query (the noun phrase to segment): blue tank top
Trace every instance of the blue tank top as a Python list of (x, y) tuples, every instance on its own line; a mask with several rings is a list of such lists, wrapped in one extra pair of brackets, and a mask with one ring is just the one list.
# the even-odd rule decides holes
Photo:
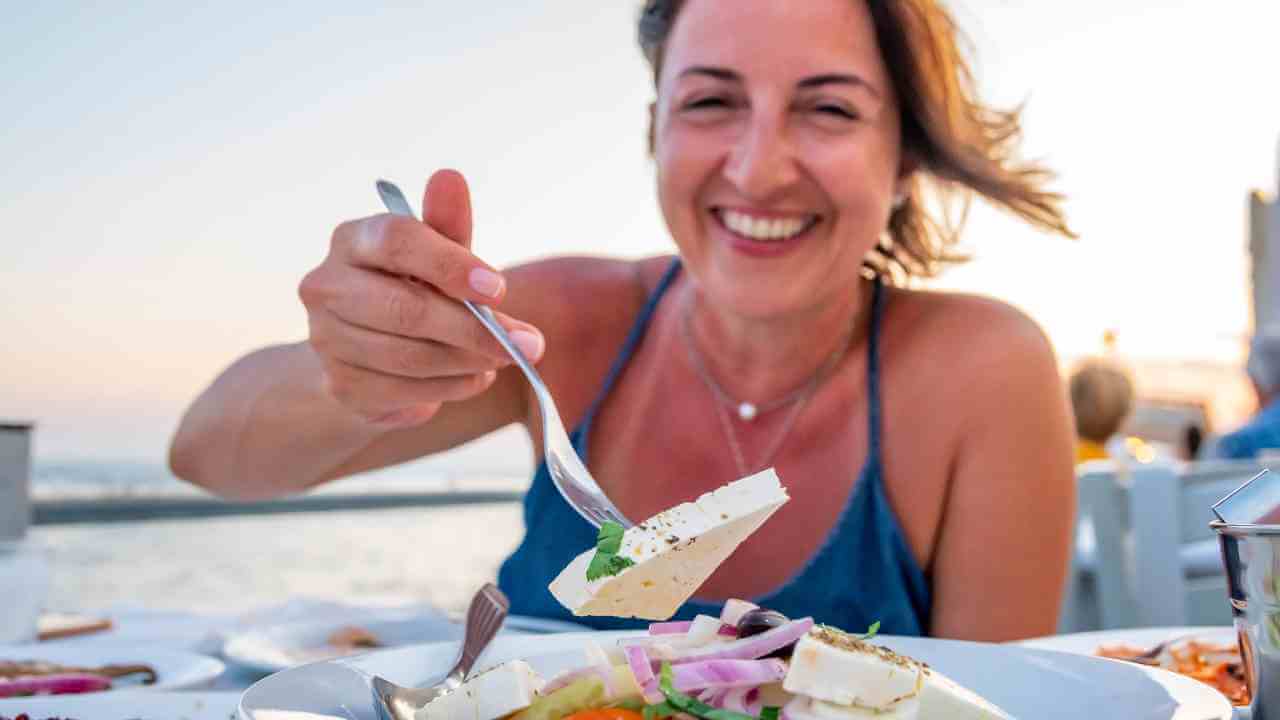
[[(778, 589), (748, 600), (793, 617), (811, 616), (818, 622), (859, 632), (879, 620), (881, 633), (914, 636), (927, 634), (931, 603), (928, 581), (912, 555), (883, 488), (880, 455), (880, 399), (878, 389), (878, 342), (884, 293), (878, 280), (874, 287), (872, 315), (868, 346), (869, 445), (866, 461), (828, 538), (802, 569)], [(511, 600), (511, 613), (571, 621), (599, 629), (644, 629), (646, 621), (606, 617), (575, 617), (554, 599), (547, 586), (576, 555), (595, 545), (597, 531), (562, 499), (543, 462), (538, 468), (522, 504), (526, 533), (521, 543), (499, 570), (499, 585)], [(594, 403), (569, 437), (585, 462), (588, 457), (588, 438), (593, 418), (643, 338), (654, 309), (680, 270), (680, 261), (675, 259), (639, 314)], [(690, 619), (699, 613), (719, 616), (720, 604), (691, 600), (681, 607), (674, 619)]]

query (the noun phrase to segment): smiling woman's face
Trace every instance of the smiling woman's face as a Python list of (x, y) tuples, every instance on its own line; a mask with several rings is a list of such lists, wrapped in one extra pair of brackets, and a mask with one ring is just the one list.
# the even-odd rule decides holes
[(900, 177), (900, 122), (896, 99), (878, 47), (870, 13), (864, 3), (853, 0), (808, 0), (803, 3), (781, 3), (774, 0), (689, 0), (683, 5), (665, 49), (654, 119), (659, 198), (664, 216), (687, 265), (710, 297), (747, 316), (768, 317), (802, 310), (846, 291), (854, 283), (865, 255), (876, 245), (886, 225)]

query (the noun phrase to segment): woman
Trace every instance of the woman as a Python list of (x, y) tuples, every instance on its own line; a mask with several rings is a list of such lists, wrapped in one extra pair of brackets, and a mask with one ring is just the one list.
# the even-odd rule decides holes
[[(1018, 119), (976, 103), (948, 15), (932, 0), (774, 2), (770, 0), (650, 0), (642, 12), (639, 36), (656, 78), (651, 131), (661, 209), (680, 255), (636, 262), (565, 257), (497, 272), (470, 252), (471, 216), (466, 184), (457, 172), (439, 171), (427, 182), (423, 223), (382, 215), (343, 223), (333, 234), (330, 255), (300, 285), (312, 329), (309, 343), (259, 350), (228, 369), (187, 413), (171, 451), (177, 474), (229, 497), (266, 497), (439, 451), (519, 421), (541, 447), (537, 405), (526, 382), (456, 299), (490, 303), (540, 370), (594, 475), (625, 515), (640, 519), (763, 467), (775, 466), (793, 498), (707, 581), (683, 616), (729, 597), (748, 597), (787, 613), (855, 629), (880, 619), (884, 632), (998, 640), (1049, 633), (1054, 627), (1065, 573), (1074, 502), (1071, 421), (1051, 347), (1033, 321), (989, 299), (904, 289), (904, 279), (931, 274), (947, 259), (951, 233), (927, 214), (928, 201), (974, 190), (1040, 227), (1068, 233), (1043, 169), (1011, 161)], [(527, 535), (499, 576), (518, 613), (565, 616), (544, 587), (569, 559), (594, 543), (594, 531), (560, 500), (541, 467), (526, 500)]]

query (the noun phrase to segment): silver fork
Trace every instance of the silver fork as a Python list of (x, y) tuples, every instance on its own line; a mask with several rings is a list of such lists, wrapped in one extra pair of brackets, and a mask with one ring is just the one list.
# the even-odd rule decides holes
[(509, 599), (493, 583), (486, 583), (472, 598), (464, 624), (464, 636), (454, 668), (443, 679), (432, 681), (422, 688), (402, 687), (376, 675), (369, 678), (379, 720), (413, 720), (417, 711), (435, 699), (460, 687), (505, 620), (509, 607)]
[[(464, 300), (462, 302), (509, 353), (531, 384), (540, 405), (545, 459), (554, 484), (569, 505), (594, 526), (599, 527), (603, 522), (610, 521), (630, 529), (634, 524), (625, 517), (608, 498), (587, 469), (571, 443), (550, 392), (537, 372), (511, 340), (504, 328), (499, 324), (489, 308)], [(385, 206), (393, 214), (408, 217), (416, 217), (406, 198), (397, 186), (387, 180), (378, 180), (377, 189)]]

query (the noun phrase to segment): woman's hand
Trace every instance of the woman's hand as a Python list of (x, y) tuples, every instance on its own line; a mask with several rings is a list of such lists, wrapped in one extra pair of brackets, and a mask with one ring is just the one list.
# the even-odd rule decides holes
[[(302, 280), (298, 292), (308, 312), (310, 343), (324, 369), (326, 391), (340, 403), (372, 423), (395, 429), (424, 423), (438, 411), (442, 403), (463, 400), (483, 392), (493, 383), (498, 369), (512, 363), (506, 351), (459, 301), (465, 299), (495, 307), (506, 291), (504, 277), (470, 252), (472, 225), (469, 191), (461, 174), (443, 169), (429, 179), (423, 201), (424, 222), (387, 214), (342, 223), (334, 230), (328, 257)], [(494, 313), (525, 355), (536, 363), (545, 347), (542, 333), (528, 324)]]

